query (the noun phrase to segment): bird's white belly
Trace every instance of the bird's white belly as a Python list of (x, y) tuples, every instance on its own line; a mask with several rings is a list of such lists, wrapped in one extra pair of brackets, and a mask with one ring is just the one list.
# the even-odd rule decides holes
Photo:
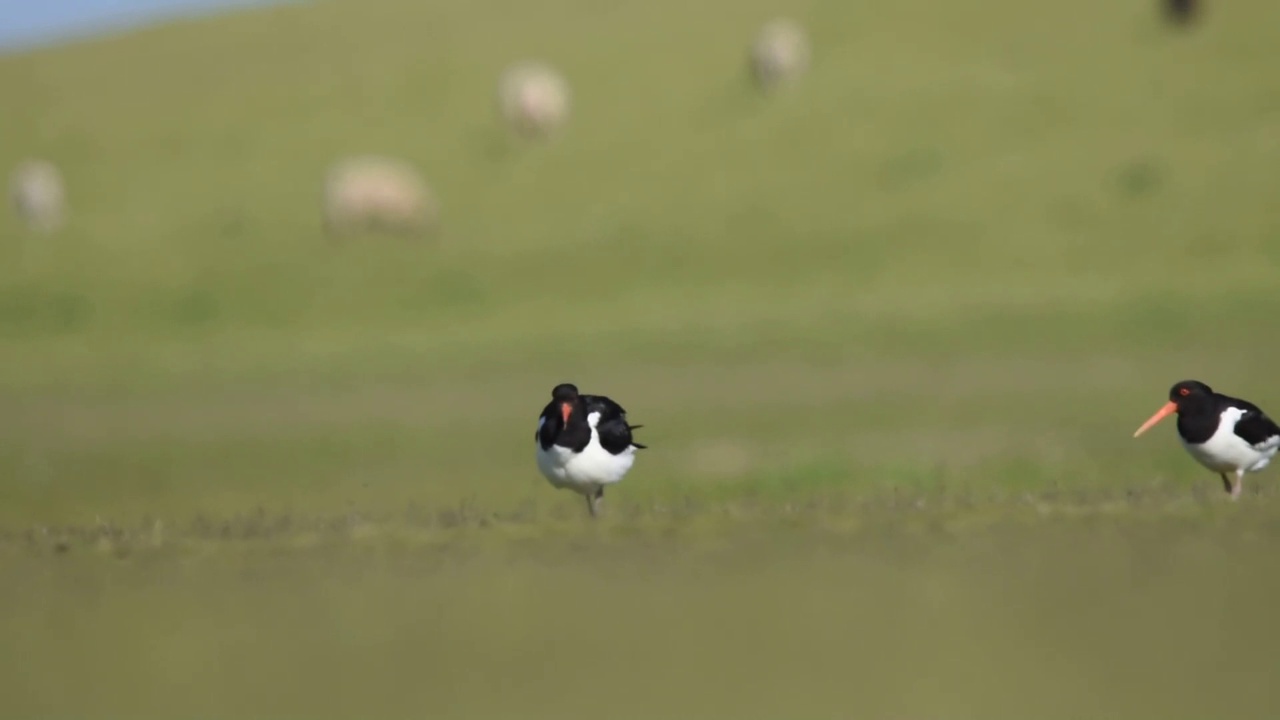
[(1190, 444), (1183, 441), (1184, 448), (1201, 464), (1214, 472), (1233, 472), (1237, 470), (1257, 471), (1266, 467), (1280, 446), (1280, 439), (1256, 449), (1234, 433), (1234, 422), (1222, 422), (1213, 436), (1203, 444)]
[(537, 464), (543, 475), (556, 487), (569, 487), (582, 490), (595, 486), (615, 483), (621, 480), (630, 469), (634, 461), (635, 449), (630, 447), (618, 455), (609, 454), (600, 444), (593, 429), (591, 441), (581, 453), (575, 454), (567, 448), (554, 445), (547, 451), (537, 445)]

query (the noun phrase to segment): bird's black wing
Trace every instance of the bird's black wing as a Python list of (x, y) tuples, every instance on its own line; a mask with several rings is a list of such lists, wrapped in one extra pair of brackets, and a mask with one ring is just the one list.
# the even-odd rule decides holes
[(1251, 403), (1243, 400), (1231, 398), (1232, 404), (1244, 410), (1244, 414), (1237, 420), (1234, 429), (1234, 433), (1256, 448), (1273, 445), (1280, 443), (1280, 427), (1259, 408)]
[(606, 396), (583, 395), (587, 413), (600, 412), (600, 418), (596, 426), (602, 447), (612, 454), (618, 454), (633, 446), (639, 449), (647, 447), (633, 441), (632, 431), (642, 426), (627, 423), (625, 410), (616, 402)]
[(549, 449), (555, 442), (562, 429), (563, 420), (556, 408), (556, 403), (552, 402), (545, 407), (540, 416), (538, 428), (535, 432), (535, 438), (539, 443), (543, 450)]

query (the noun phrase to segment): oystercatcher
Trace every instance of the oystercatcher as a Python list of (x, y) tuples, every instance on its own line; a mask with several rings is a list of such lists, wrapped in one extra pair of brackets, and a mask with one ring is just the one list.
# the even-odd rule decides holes
[(633, 441), (632, 431), (642, 426), (628, 424), (625, 410), (616, 402), (606, 396), (580, 394), (575, 384), (563, 383), (552, 389), (552, 400), (542, 411), (535, 436), (538, 468), (554, 487), (571, 489), (585, 496), (590, 514), (596, 517), (604, 491), (604, 486), (619, 482), (632, 467), (636, 450), (647, 447)]
[(1139, 427), (1133, 437), (1138, 436), (1169, 415), (1177, 412), (1177, 431), (1186, 450), (1202, 465), (1220, 474), (1227, 492), (1236, 500), (1241, 494), (1244, 474), (1265, 469), (1280, 446), (1280, 427), (1261, 410), (1250, 402), (1217, 393), (1204, 383), (1188, 379), (1173, 385), (1169, 392), (1169, 401)]

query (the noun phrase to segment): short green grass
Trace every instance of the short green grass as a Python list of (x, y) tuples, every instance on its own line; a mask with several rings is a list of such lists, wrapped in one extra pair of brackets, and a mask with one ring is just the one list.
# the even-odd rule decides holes
[[(284, 6), (0, 58), (0, 169), (32, 154), (58, 161), (70, 185), (72, 224), (55, 238), (29, 237), (0, 215), (0, 705), (16, 716), (847, 717), (1274, 717), (1270, 560), (1277, 548), (1274, 478), (1254, 475), (1237, 505), (1177, 447), (1171, 423), (1136, 441), (1129, 436), (1177, 379), (1196, 378), (1280, 412), (1277, 264), (1280, 259), (1280, 94), (1273, 81), (1280, 7), (1258, 0), (1216, 5), (1187, 33), (1164, 28), (1150, 3), (757, 2), (613, 4), (355, 0)], [(592, 524), (578, 498), (549, 489), (532, 464), (535, 415), (562, 380), (620, 399), (650, 447)], [(320, 175), (337, 156), (367, 152), (401, 155), (421, 166), (444, 202), (444, 227), (427, 243), (375, 236), (334, 244), (320, 234)], [(574, 115), (565, 135), (544, 147), (516, 143), (494, 123), (494, 82), (505, 64), (531, 55), (560, 66), (574, 87)], [(745, 45), (760, 23), (781, 12), (807, 23), (815, 43), (813, 72), (789, 92), (762, 99), (747, 84)]]

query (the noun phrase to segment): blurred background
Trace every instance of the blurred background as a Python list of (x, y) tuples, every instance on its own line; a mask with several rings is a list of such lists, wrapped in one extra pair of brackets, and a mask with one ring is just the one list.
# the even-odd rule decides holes
[[(880, 2), (761, 0), (641, 3), (361, 0), (259, 4), (197, 0), (0, 1), (0, 167), (8, 184), (0, 240), (0, 707), (14, 717), (230, 716), (512, 718), (1270, 718), (1277, 714), (1273, 558), (1280, 545), (1274, 473), (1251, 475), (1237, 504), (1179, 448), (1171, 421), (1137, 440), (1130, 436), (1183, 378), (1277, 409), (1280, 134), (1280, 6), (1266, 2)], [(564, 381), (621, 402), (647, 448), (596, 519), (537, 473), (531, 436), (553, 386)]]

